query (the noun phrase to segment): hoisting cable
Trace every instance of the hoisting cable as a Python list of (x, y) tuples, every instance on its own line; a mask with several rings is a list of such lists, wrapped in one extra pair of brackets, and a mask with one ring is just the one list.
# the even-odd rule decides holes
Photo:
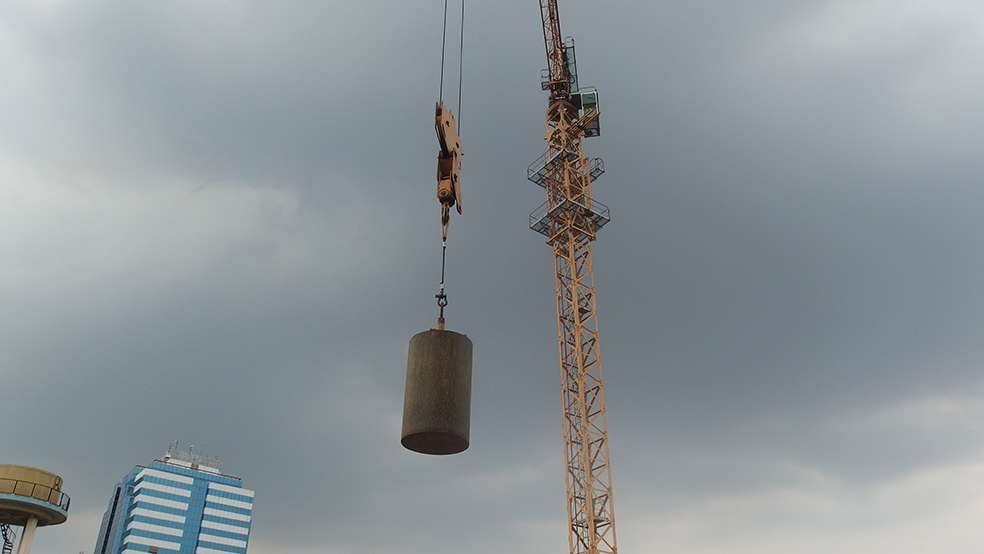
[(448, 0), (445, 0), (444, 5), (444, 15), (442, 33), (442, 51), (441, 62), (440, 81), (439, 102), (443, 102), (443, 83), (444, 77), (445, 55), (446, 47), (447, 25)]
[[(446, 55), (448, 0), (445, 0), (442, 36), (442, 50), (441, 61), (440, 92), (435, 123), (441, 148), (438, 159), (438, 198), (442, 206), (441, 222), (442, 240), (442, 255), (441, 278), (439, 293), (435, 295), (439, 307), (438, 330), (444, 330), (444, 309), (448, 303), (445, 286), (447, 235), (451, 207), (457, 205), (457, 211), (461, 214), (461, 196), (459, 178), (461, 147), (458, 129), (453, 113), (443, 105), (443, 86)], [(457, 106), (460, 115), (462, 88), (464, 17), (465, 0), (462, 0), (459, 40), (459, 79)]]
[(458, 115), (457, 119), (458, 123), (458, 131), (460, 136), (460, 126), (462, 90), (463, 58), (464, 19), (465, 13), (465, 0), (462, 0), (461, 7), (460, 38), (459, 36), (459, 82), (457, 104)]
[(448, 303), (447, 297), (445, 293), (445, 278), (446, 244), (446, 237), (442, 241), (442, 262), (441, 273), (440, 292), (436, 297), (439, 308), (438, 329), (443, 331), (445, 322), (444, 317), (444, 308)]

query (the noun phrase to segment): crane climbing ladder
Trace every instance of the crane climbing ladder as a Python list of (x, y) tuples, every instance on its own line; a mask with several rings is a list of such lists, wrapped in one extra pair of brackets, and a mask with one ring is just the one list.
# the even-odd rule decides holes
[(529, 180), (545, 189), (547, 200), (530, 217), (530, 228), (546, 236), (554, 256), (560, 367), (562, 393), (570, 553), (575, 554), (617, 554), (608, 439), (596, 312), (591, 246), (598, 230), (610, 221), (608, 208), (592, 198), (591, 182), (605, 171), (603, 161), (583, 157), (581, 138), (600, 135), (598, 95), (594, 89), (579, 89), (573, 39), (561, 40), (557, 0), (539, 0), (548, 65), (543, 74), (542, 88), (550, 92), (546, 121), (547, 151), (527, 169)]

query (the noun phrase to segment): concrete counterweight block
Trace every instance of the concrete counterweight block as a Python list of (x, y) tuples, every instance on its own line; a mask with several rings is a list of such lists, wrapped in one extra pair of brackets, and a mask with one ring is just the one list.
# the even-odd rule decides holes
[(466, 336), (452, 331), (432, 329), (412, 336), (409, 347), (401, 444), (410, 450), (426, 454), (442, 455), (459, 453), (469, 447), (470, 406), (472, 359), (472, 341)]

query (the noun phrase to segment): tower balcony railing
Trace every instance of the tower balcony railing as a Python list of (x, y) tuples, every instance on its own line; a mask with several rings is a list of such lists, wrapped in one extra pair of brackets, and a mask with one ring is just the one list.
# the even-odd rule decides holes
[(610, 221), (610, 211), (608, 207), (598, 201), (592, 201), (592, 207), (588, 207), (568, 199), (564, 199), (549, 210), (546, 202), (529, 215), (529, 225), (532, 230), (549, 237), (551, 224), (556, 219), (562, 214), (572, 212), (585, 217), (593, 224), (595, 232)]
[[(565, 159), (572, 158), (576, 155), (569, 153), (565, 156), (562, 152), (558, 152), (548, 159), (547, 157), (550, 152), (548, 151), (543, 154), (528, 167), (528, 180), (540, 186), (545, 188), (546, 182), (546, 176), (551, 172), (557, 169), (558, 164), (564, 163)], [(602, 158), (582, 158), (588, 161), (588, 172), (592, 182), (602, 175), (605, 170)]]
[(66, 512), (68, 511), (71, 501), (68, 495), (54, 488), (41, 484), (27, 481), (5, 478), (0, 478), (0, 495), (11, 495), (34, 499), (51, 504)]

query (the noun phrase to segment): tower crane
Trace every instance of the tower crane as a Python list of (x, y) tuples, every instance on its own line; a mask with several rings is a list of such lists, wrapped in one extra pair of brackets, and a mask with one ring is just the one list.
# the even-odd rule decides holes
[(550, 92), (546, 116), (546, 152), (528, 168), (528, 179), (546, 190), (546, 202), (530, 215), (530, 228), (546, 236), (554, 255), (556, 298), (562, 395), (570, 553), (575, 554), (617, 554), (608, 440), (597, 325), (591, 247), (597, 233), (609, 220), (609, 209), (592, 198), (591, 182), (605, 171), (601, 160), (584, 158), (582, 151), (582, 138), (600, 135), (597, 90), (578, 88), (573, 39), (562, 39), (557, 0), (539, 0), (548, 66), (542, 73), (542, 89)]

